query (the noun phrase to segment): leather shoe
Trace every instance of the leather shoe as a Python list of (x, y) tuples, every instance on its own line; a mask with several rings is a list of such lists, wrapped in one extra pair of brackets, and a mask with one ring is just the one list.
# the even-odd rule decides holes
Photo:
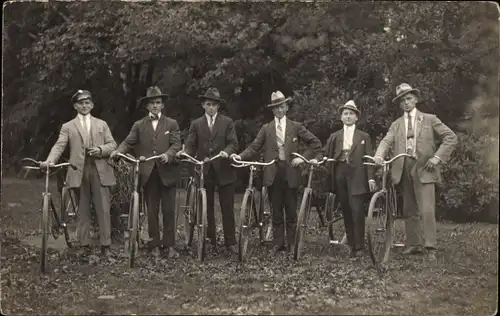
[(84, 245), (86, 246), (81, 246), (79, 251), (78, 252), (79, 255), (82, 256), (89, 256), (92, 252), (92, 250), (90, 246), (88, 245)]
[(428, 249), (427, 252), (427, 257), (429, 262), (436, 262), (437, 260), (436, 254), (436, 250), (434, 249)]
[(411, 246), (409, 247), (403, 251), (403, 254), (406, 255), (414, 254), (418, 254), (422, 253), (422, 248), (419, 246)]
[(276, 252), (286, 251), (287, 249), (288, 248), (284, 245), (277, 245), (273, 247), (273, 251)]
[(226, 248), (227, 251), (232, 254), (237, 254), (238, 252), (238, 247), (235, 245), (227, 245)]
[(179, 253), (173, 248), (175, 247), (168, 247), (167, 252), (168, 250), (168, 258), (177, 258), (179, 257)]
[(101, 256), (106, 257), (110, 257), (111, 255), (110, 246), (106, 245), (107, 246), (101, 246)]

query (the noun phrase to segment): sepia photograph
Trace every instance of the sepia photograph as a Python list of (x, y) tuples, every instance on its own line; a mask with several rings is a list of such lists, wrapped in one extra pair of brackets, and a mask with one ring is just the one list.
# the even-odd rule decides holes
[(1, 207), (0, 214), (0, 312), (9, 315), (496, 315), (498, 307), (499, 190), (500, 6), (494, 1), (320, 1), (214, 0), (4, 1), (2, 19)]

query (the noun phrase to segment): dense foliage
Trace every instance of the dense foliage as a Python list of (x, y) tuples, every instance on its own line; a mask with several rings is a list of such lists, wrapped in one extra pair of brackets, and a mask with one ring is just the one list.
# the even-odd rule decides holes
[[(406, 82), (422, 90), (421, 110), (437, 114), (447, 124), (466, 135), (446, 173), (447, 181), (442, 189), (442, 205), (454, 209), (467, 202), (479, 207), (498, 201), (498, 164), (496, 159), (482, 159), (492, 152), (498, 158), (498, 11), (493, 3), (439, 2), (312, 2), (306, 3), (248, 2), (229, 3), (205, 2), (98, 2), (13, 2), (5, 6), (3, 38), (4, 46), (3, 167), (15, 167), (15, 162), (25, 156), (44, 158), (57, 137), (59, 126), (75, 115), (68, 99), (77, 88), (92, 90), (96, 104), (93, 113), (108, 122), (118, 143), (125, 137), (134, 120), (144, 115), (144, 109), (138, 108), (137, 101), (151, 84), (159, 85), (169, 96), (166, 112), (179, 121), (182, 129), (186, 129), (190, 121), (202, 113), (197, 96), (211, 85), (217, 86), (228, 102), (224, 111), (236, 120), (240, 146), (245, 147), (271, 113), (264, 108), (272, 91), (279, 90), (295, 97), (291, 117), (304, 122), (323, 142), (340, 124), (335, 108), (353, 98), (363, 111), (360, 126), (378, 140), (401, 110), (391, 102), (396, 84)], [(488, 183), (487, 189), (477, 186), (477, 182)], [(485, 128), (479, 123), (489, 120)], [(469, 167), (465, 173), (463, 163)]]

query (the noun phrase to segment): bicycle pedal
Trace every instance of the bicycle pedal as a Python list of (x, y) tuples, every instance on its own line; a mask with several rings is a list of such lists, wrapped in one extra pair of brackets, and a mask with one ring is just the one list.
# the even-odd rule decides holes
[(397, 248), (401, 248), (405, 247), (405, 244), (400, 242), (397, 242), (393, 244), (393, 247)]
[(71, 212), (67, 214), (68, 216), (72, 217), (76, 216), (76, 213)]
[(128, 218), (128, 214), (122, 214), (118, 217), (123, 218)]
[(333, 244), (337, 245), (341, 243), (340, 242), (339, 240), (331, 240), (330, 239), (329, 244)]

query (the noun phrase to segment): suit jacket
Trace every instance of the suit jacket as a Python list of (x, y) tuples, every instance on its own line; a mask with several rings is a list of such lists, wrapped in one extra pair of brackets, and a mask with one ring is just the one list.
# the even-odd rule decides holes
[[(291, 155), (292, 152), (298, 152), (299, 148), (299, 142), (304, 143), (307, 148), (302, 155), (308, 159), (312, 159), (321, 155), (321, 143), (319, 139), (305, 128), (301, 123), (290, 120), (287, 117), (286, 124), (284, 149), (287, 166), (286, 169), (286, 180), (290, 188), (298, 188), (301, 178), (299, 169), (291, 166), (291, 160), (296, 157)], [(277, 143), (275, 120), (263, 125), (255, 139), (240, 155), (243, 160), (251, 158), (263, 149), (264, 162), (268, 162), (274, 159), (279, 160), (279, 153)], [(275, 177), (278, 165), (274, 164), (273, 165), (264, 167), (263, 176), (263, 184), (266, 186), (271, 186)]]
[[(367, 166), (362, 163), (364, 155), (372, 155), (372, 146), (370, 136), (365, 132), (355, 128), (353, 138), (353, 142), (349, 154), (349, 160), (348, 165), (352, 172), (352, 177), (350, 183), (349, 182), (351, 195), (361, 195), (369, 192), (368, 180), (374, 179), (374, 170), (373, 166)], [(329, 136), (323, 151), (324, 155), (330, 158), (338, 159), (342, 152), (344, 137), (344, 129), (342, 128)], [(335, 187), (335, 173), (336, 163), (329, 163), (328, 169), (327, 186), (332, 192), (336, 192)]]
[[(224, 151), (229, 155), (236, 153), (238, 146), (238, 142), (233, 121), (231, 118), (218, 113), (211, 132), (209, 128), (207, 119), (205, 115), (193, 121), (191, 125), (185, 146), (186, 153), (192, 156), (196, 156), (198, 160), (212, 157)], [(236, 172), (230, 165), (229, 159), (216, 159), (211, 163), (216, 173), (220, 185), (224, 185), (232, 183), (236, 180)], [(209, 170), (208, 165), (203, 169), (206, 177)]]
[(145, 186), (153, 169), (156, 166), (163, 184), (163, 185), (168, 186), (175, 184), (179, 178), (179, 170), (178, 165), (175, 161), (175, 155), (181, 149), (180, 132), (178, 124), (175, 120), (162, 114), (157, 125), (156, 132), (153, 128), (152, 121), (149, 115), (135, 122), (128, 135), (118, 147), (117, 151), (123, 153), (134, 151), (136, 157), (143, 156), (147, 158), (155, 155), (168, 154), (169, 162), (164, 164), (159, 160), (153, 160), (140, 164), (139, 172), (140, 176), (140, 185)]
[[(434, 115), (416, 111), (415, 129), (416, 173), (422, 183), (437, 183), (441, 182), (441, 174), (439, 165), (434, 170), (430, 171), (424, 168), (426, 162), (434, 156), (438, 156), (444, 164), (448, 161), (457, 143), (457, 137), (455, 133), (443, 123)], [(393, 149), (394, 156), (406, 152), (406, 132), (404, 116), (402, 116), (392, 123), (386, 135), (382, 140), (377, 149), (376, 156), (384, 157), (389, 149)], [(391, 171), (393, 183), (397, 184), (400, 182), (404, 163), (404, 159), (399, 159), (394, 161)], [(438, 141), (441, 143), (438, 147)]]
[[(85, 157), (84, 138), (85, 132), (77, 116), (74, 119), (64, 124), (61, 129), (58, 139), (52, 148), (47, 159), (56, 164), (69, 142), (70, 152), (69, 162), (76, 166), (77, 170), (73, 170), (71, 167), (67, 169), (66, 182), (68, 187), (77, 188), (81, 186)], [(106, 122), (97, 118), (90, 116), (90, 123), (91, 127), (90, 131), (92, 147), (98, 147), (102, 150), (100, 158), (96, 156), (95, 163), (102, 186), (111, 186), (116, 184), (116, 180), (113, 169), (106, 158), (109, 157), (110, 153), (116, 148), (116, 143), (113, 138), (110, 130)]]

